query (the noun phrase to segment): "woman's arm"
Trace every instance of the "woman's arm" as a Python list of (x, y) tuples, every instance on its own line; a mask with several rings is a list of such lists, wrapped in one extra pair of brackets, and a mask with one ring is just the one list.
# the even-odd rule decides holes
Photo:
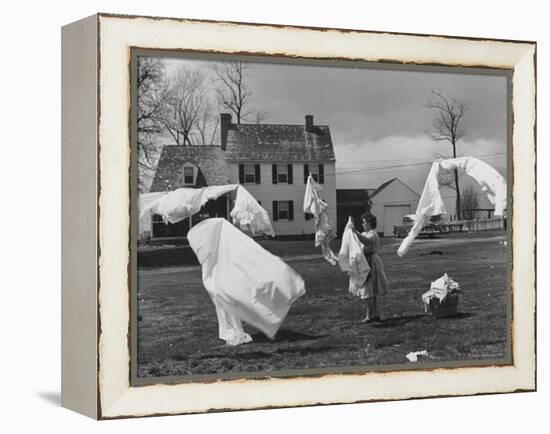
[(373, 244), (372, 240), (367, 237), (360, 232), (355, 229), (353, 231), (361, 243), (366, 246), (369, 247)]

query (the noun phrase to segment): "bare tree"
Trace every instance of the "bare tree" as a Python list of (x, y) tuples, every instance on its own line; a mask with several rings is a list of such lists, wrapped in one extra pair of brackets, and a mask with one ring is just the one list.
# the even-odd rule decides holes
[(165, 97), (163, 85), (164, 79), (165, 64), (161, 58), (141, 56), (138, 58), (137, 73), (137, 136), (138, 158), (138, 188), (142, 191), (146, 191), (148, 187), (148, 181), (152, 176), (158, 152), (158, 145), (156, 142), (156, 138), (162, 127), (158, 119), (158, 117), (162, 111)]
[(190, 146), (196, 144), (194, 137), (195, 131), (201, 115), (205, 109), (206, 97), (206, 77), (200, 70), (190, 70), (183, 67), (178, 70), (173, 79), (166, 83), (167, 91), (167, 95), (161, 116), (158, 118), (165, 130), (174, 141), (176, 145)]
[(196, 124), (196, 128), (198, 139), (201, 145), (208, 146), (216, 145), (219, 141), (218, 130), (220, 119), (215, 113), (211, 103), (207, 101), (204, 105), (204, 107), (200, 114)]
[(214, 64), (212, 69), (220, 86), (217, 90), (220, 105), (224, 108), (232, 112), (235, 116), (238, 124), (246, 118), (249, 113), (247, 112), (248, 102), (253, 93), (248, 89), (245, 76), (247, 67), (246, 63), (241, 61), (228, 61), (218, 64)]
[[(452, 148), (452, 157), (456, 159), (457, 153), (457, 143), (464, 133), (461, 122), (467, 110), (464, 102), (454, 99), (449, 99), (442, 94), (432, 90), (430, 99), (425, 105), (427, 108), (436, 110), (436, 114), (432, 124), (432, 130), (426, 133), (434, 140), (440, 142), (448, 142)], [(459, 182), (458, 170), (454, 168), (454, 188), (456, 192), (456, 212), (458, 220), (462, 218), (461, 205), (461, 198)], [(446, 181), (443, 178), (442, 182), (452, 187), (452, 181)]]
[(464, 219), (471, 220), (477, 218), (479, 215), (479, 196), (478, 192), (472, 185), (468, 184), (464, 189), (462, 195), (461, 201), (463, 217)]

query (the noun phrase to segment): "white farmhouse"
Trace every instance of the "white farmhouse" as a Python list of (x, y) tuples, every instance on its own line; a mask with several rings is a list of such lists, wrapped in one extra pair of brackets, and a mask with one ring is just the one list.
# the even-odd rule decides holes
[[(329, 204), (329, 218), (336, 224), (335, 156), (329, 127), (325, 125), (314, 125), (313, 116), (305, 115), (305, 124), (297, 125), (265, 124), (238, 124), (232, 123), (230, 114), (221, 114), (220, 131), (220, 146), (185, 146), (167, 145), (163, 147), (150, 192), (170, 191), (182, 187), (196, 188), (211, 185), (240, 183), (252, 194), (269, 213), (277, 237), (310, 235), (314, 233), (312, 220), (302, 212), (305, 187), (309, 173), (322, 185), (322, 198)], [(174, 225), (166, 225), (158, 218), (153, 216), (150, 231), (153, 237), (185, 237), (189, 229), (203, 219), (216, 216), (228, 218), (234, 197), (222, 197), (215, 201), (211, 201), (194, 217)]]

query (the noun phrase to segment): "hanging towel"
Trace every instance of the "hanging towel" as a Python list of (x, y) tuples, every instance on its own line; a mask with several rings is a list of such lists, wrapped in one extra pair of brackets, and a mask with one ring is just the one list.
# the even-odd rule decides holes
[(234, 207), (230, 214), (234, 224), (242, 230), (255, 236), (263, 234), (270, 236), (274, 236), (275, 235), (268, 213), (246, 189), (239, 185), (235, 202)]
[(278, 257), (264, 249), (250, 237), (244, 234), (223, 218), (212, 218), (203, 221), (189, 231), (188, 240), (202, 267), (202, 275), (203, 283), (216, 308), (219, 324), (219, 336), (229, 344), (245, 343), (250, 337), (243, 332), (241, 320), (259, 329), (269, 338), (273, 338), (294, 302), (305, 293), (305, 285), (302, 277)]
[(310, 174), (308, 177), (305, 191), (303, 209), (304, 213), (308, 213), (314, 215), (315, 241), (315, 247), (321, 246), (323, 256), (331, 265), (336, 265), (338, 258), (331, 249), (330, 242), (337, 237), (331, 226), (328, 214), (328, 205), (319, 196), (320, 187)]
[(353, 231), (353, 220), (349, 218), (342, 237), (342, 242), (338, 257), (338, 263), (341, 270), (348, 273), (349, 277), (349, 292), (356, 296), (360, 296), (360, 290), (364, 285), (370, 271), (370, 268), (363, 252), (363, 246)]

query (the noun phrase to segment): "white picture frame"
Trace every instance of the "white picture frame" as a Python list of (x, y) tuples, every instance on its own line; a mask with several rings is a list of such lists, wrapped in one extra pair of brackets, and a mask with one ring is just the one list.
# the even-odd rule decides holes
[[(62, 138), (63, 143), (62, 342), (62, 404), (66, 407), (97, 419), (326, 404), (527, 391), (536, 390), (535, 315), (536, 300), (535, 267), (536, 220), (535, 212), (536, 44), (532, 42), (510, 41), (328, 29), (99, 14), (63, 27), (62, 44), (63, 63)], [(130, 71), (132, 48), (194, 52), (236, 54), (331, 60), (341, 59), (390, 64), (430, 65), (461, 67), (495, 68), (512, 71), (512, 105), (513, 119), (510, 179), (514, 180), (512, 188), (512, 364), (504, 366), (474, 366), (446, 369), (369, 372), (255, 380), (245, 379), (132, 386), (130, 372), (131, 352), (129, 342), (131, 324), (130, 211)]]

